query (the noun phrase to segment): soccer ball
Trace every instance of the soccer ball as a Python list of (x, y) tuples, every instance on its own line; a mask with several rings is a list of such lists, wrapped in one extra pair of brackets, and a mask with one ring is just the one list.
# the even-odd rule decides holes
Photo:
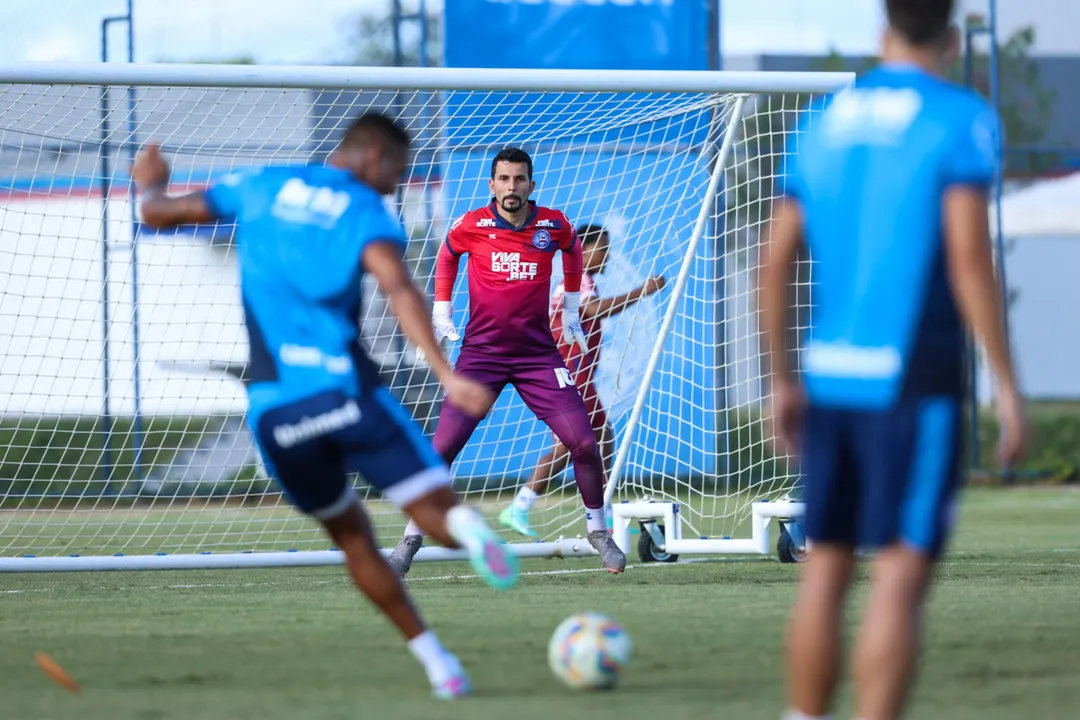
[(629, 636), (621, 626), (611, 618), (598, 612), (587, 612), (570, 616), (560, 624), (551, 637), (548, 648), (548, 660), (552, 672), (569, 687), (577, 689), (609, 689), (615, 686), (621, 672), (630, 660), (631, 644)]

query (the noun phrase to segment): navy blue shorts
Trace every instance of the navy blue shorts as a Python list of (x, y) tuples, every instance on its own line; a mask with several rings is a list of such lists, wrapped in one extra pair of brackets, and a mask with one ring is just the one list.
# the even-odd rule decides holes
[(900, 542), (935, 558), (942, 552), (953, 526), (955, 501), (961, 484), (962, 417), (960, 400), (952, 397), (934, 397), (903, 403), (890, 410), (874, 412), (811, 406), (805, 418), (803, 445), (804, 498), (806, 504), (805, 531), (810, 541), (876, 549)]
[(338, 391), (323, 392), (288, 404), (267, 409), (252, 417), (251, 424), (268, 471), (298, 509), (319, 519), (330, 519), (340, 514), (356, 501), (356, 493), (347, 476), (355, 472), (400, 508), (439, 487), (449, 486), (450, 481), (447, 467), (406, 411), (385, 388), (380, 387), (357, 399)]

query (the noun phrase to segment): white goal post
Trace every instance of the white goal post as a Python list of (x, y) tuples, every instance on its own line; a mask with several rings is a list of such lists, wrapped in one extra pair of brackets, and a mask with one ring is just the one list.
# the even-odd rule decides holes
[[(390, 203), (410, 235), (409, 261), (421, 286), (431, 289), (435, 254), (453, 217), (486, 202), (490, 157), (500, 147), (517, 144), (534, 156), (537, 202), (564, 210), (574, 224), (600, 224), (610, 234), (610, 255), (596, 282), (603, 297), (631, 290), (652, 275), (665, 275), (668, 287), (605, 321), (596, 385), (616, 435), (606, 488), (619, 545), (631, 553), (634, 531), (645, 560), (664, 560), (681, 553), (768, 553), (770, 519), (798, 516), (797, 470), (772, 452), (760, 411), (767, 395), (751, 288), (758, 247), (789, 138), (824, 97), (851, 84), (850, 73), (603, 71), (34, 63), (0, 67), (0, 572), (323, 565), (343, 562), (315, 523), (294, 511), (267, 477), (244, 422), (247, 349), (230, 226), (222, 223), (158, 233), (140, 225), (128, 168), (139, 146), (158, 141), (173, 164), (173, 191), (202, 188), (236, 168), (261, 164), (322, 162), (349, 120), (368, 108), (391, 111), (414, 137), (411, 176)], [(553, 441), (508, 388), (453, 468), (456, 489), (493, 520)], [(442, 396), (375, 289), (365, 281), (362, 340), (392, 391), (430, 435)], [(510, 540), (520, 557), (591, 556), (574, 481), (559, 477), (532, 511), (539, 541)], [(405, 524), (402, 515), (359, 483), (382, 546), (391, 548)], [(461, 552), (424, 546), (416, 560), (461, 560)], [(455, 293), (456, 320), (465, 323), (464, 277)], [(795, 304), (806, 307), (805, 282)]]

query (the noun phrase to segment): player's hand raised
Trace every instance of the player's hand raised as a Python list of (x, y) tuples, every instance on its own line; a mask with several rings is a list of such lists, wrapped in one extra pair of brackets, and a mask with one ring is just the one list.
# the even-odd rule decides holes
[(644, 294), (650, 295), (660, 291), (666, 286), (666, 278), (661, 275), (657, 275), (648, 278), (643, 285)]
[(153, 142), (145, 146), (137, 155), (131, 170), (132, 178), (137, 188), (141, 191), (153, 188), (164, 189), (169, 183), (169, 168), (168, 164), (162, 155), (159, 146)]
[(495, 396), (487, 386), (455, 373), (451, 373), (443, 382), (449, 401), (457, 408), (469, 415), (476, 418), (483, 418), (495, 401)]

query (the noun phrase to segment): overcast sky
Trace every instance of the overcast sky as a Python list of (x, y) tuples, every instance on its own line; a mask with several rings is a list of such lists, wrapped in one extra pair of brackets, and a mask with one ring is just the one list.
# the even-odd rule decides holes
[[(265, 63), (324, 63), (342, 60), (347, 56), (349, 20), (359, 13), (387, 7), (384, 0), (136, 0), (136, 61), (214, 59), (248, 54)], [(881, 23), (878, 0), (723, 0), (722, 42), (725, 55), (825, 52), (832, 46), (849, 53), (872, 52)], [(1, 0), (0, 21), (5, 30), (5, 42), (0, 45), (0, 62), (27, 61), (95, 61), (100, 53), (100, 20), (104, 15), (124, 12), (125, 0)], [(1030, 23), (1036, 26), (1039, 52), (1050, 54), (1080, 54), (1080, 0), (999, 0), (1002, 32)], [(114, 59), (124, 59), (123, 30), (116, 28)], [(988, 0), (961, 0), (966, 10), (986, 11)], [(429, 0), (429, 5), (441, 8), (441, 0)]]

